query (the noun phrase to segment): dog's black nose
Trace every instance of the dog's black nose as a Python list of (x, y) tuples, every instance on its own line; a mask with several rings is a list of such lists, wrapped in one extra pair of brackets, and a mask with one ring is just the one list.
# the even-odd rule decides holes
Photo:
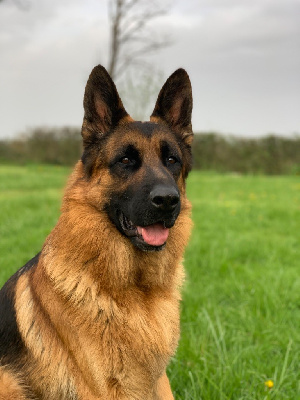
[(163, 211), (170, 211), (174, 210), (177, 205), (178, 204), (180, 199), (178, 191), (172, 186), (158, 185), (150, 192), (150, 196), (151, 202), (155, 207)]

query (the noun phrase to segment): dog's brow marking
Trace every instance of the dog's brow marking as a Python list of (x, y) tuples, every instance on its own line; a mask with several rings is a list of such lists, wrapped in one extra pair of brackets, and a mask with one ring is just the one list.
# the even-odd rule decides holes
[(134, 131), (138, 131), (140, 135), (141, 134), (147, 137), (151, 137), (153, 134), (157, 129), (157, 124), (152, 123), (154, 122), (145, 121), (147, 122), (136, 121), (129, 124), (129, 128), (133, 130)]

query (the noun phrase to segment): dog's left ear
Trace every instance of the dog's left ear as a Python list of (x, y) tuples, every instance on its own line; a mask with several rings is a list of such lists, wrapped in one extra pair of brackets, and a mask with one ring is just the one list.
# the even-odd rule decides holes
[(98, 139), (102, 137), (111, 130), (116, 127), (121, 120), (128, 115), (123, 105), (116, 88), (115, 84), (106, 70), (103, 66), (99, 65), (92, 70), (86, 85), (84, 97), (84, 111), (85, 111), (82, 129), (82, 134), (84, 147), (88, 146)]
[(191, 120), (193, 103), (191, 82), (187, 73), (184, 69), (177, 69), (166, 81), (160, 92), (153, 112), (151, 116), (150, 120), (155, 121), (159, 119), (166, 123), (172, 130), (181, 135), (182, 138), (186, 144), (191, 145), (193, 136)]

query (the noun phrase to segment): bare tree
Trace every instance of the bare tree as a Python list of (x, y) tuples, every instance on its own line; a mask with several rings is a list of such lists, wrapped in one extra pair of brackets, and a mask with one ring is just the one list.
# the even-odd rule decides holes
[(119, 92), (129, 114), (136, 120), (148, 120), (153, 109), (157, 96), (162, 85), (165, 80), (165, 74), (159, 69), (151, 67), (150, 69), (139, 69), (129, 70), (126, 74), (125, 79), (121, 79), (121, 81), (118, 85)]
[(30, 6), (30, 4), (28, 0), (27, 1), (21, 0), (14, 0), (14, 1), (19, 8), (26, 11), (29, 10)]
[(111, 37), (108, 70), (113, 79), (120, 76), (130, 65), (145, 63), (144, 58), (162, 48), (171, 44), (171, 41), (165, 37), (159, 36), (152, 32), (150, 26), (154, 19), (167, 14), (171, 4), (167, 4), (162, 0), (151, 0), (109, 0), (109, 16), (111, 27)]
[[(24, 0), (13, 0), (13, 1), (17, 6), (18, 7), (22, 10), (26, 11), (29, 10), (30, 6), (30, 4), (28, 0), (22, 1)], [(4, 0), (0, 0), (0, 3), (6, 1)]]

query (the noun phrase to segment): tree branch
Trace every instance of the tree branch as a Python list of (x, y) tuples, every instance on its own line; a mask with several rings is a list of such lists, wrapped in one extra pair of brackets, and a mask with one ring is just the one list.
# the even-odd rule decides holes
[[(141, 0), (109, 0), (109, 14), (111, 29), (111, 36), (110, 51), (109, 66), (108, 70), (113, 79), (122, 72), (119, 71), (127, 68), (131, 64), (135, 63), (136, 59), (170, 45), (170, 41), (160, 40), (153, 40), (149, 27), (152, 21), (157, 18), (166, 14), (168, 10), (167, 6), (157, 5), (155, 1)], [(142, 43), (141, 47), (134, 51), (130, 51), (130, 44)]]

